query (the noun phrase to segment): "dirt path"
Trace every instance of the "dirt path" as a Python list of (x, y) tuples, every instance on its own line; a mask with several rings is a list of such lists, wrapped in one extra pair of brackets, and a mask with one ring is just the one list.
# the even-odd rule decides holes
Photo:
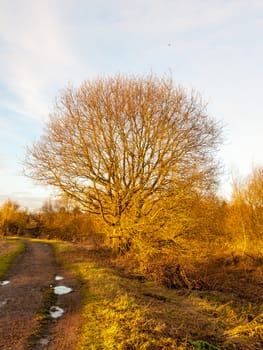
[[(80, 283), (73, 278), (68, 271), (61, 268), (56, 262), (52, 248), (47, 244), (41, 243), (25, 242), (27, 250), (17, 258), (11, 268), (5, 276), (5, 280), (10, 282), (5, 285), (0, 285), (0, 350), (42, 349), (55, 350), (61, 349), (66, 350), (71, 350), (75, 349), (81, 327), (81, 318), (80, 314), (81, 300)], [(37, 316), (45, 303), (44, 293), (52, 286), (63, 285), (72, 288), (72, 292), (64, 295), (53, 295), (53, 301), (55, 305), (65, 309), (62, 317), (54, 319), (48, 319), (47, 324), (43, 327), (39, 330), (39, 322)], [(39, 332), (39, 337), (31, 337), (31, 346), (30, 344), (29, 337), (38, 330)], [(54, 276), (62, 276), (63, 280), (56, 281)]]

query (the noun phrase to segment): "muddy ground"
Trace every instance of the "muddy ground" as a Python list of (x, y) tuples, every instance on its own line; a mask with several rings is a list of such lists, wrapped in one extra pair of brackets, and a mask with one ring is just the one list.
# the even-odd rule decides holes
[[(54, 254), (50, 245), (43, 243), (25, 241), (26, 248), (24, 253), (17, 257), (11, 268), (3, 278), (10, 283), (0, 285), (0, 350), (21, 350), (32, 349), (36, 350), (41, 349), (56, 350), (60, 349), (67, 350), (74, 350), (76, 347), (81, 330), (81, 284), (56, 262)], [(51, 318), (49, 315), (49, 308), (51, 304), (63, 308), (64, 312), (62, 316), (58, 318)], [(62, 285), (72, 288), (72, 292), (62, 295), (57, 295), (53, 294), (54, 288), (52, 287)], [(56, 281), (55, 276), (62, 276), (63, 280)]]

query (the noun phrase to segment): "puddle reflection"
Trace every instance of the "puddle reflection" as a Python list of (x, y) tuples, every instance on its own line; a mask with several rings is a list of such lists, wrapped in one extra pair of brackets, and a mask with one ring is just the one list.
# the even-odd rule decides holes
[(7, 303), (7, 298), (6, 300), (0, 301), (0, 308), (6, 305)]
[(64, 286), (57, 286), (55, 287), (54, 288), (54, 293), (58, 295), (61, 295), (70, 293), (72, 290), (72, 288)]
[(3, 286), (4, 286), (10, 283), (10, 281), (6, 280), (2, 281), (0, 281), (0, 285)]
[(64, 277), (57, 275), (56, 277), (55, 275), (55, 280), (58, 281), (65, 279), (64, 278)]
[(64, 312), (65, 311), (61, 308), (57, 306), (52, 306), (50, 309), (50, 314), (52, 318), (57, 318), (61, 317)]
[(46, 338), (41, 338), (39, 341), (40, 344), (43, 345), (47, 345), (49, 342), (50, 341)]

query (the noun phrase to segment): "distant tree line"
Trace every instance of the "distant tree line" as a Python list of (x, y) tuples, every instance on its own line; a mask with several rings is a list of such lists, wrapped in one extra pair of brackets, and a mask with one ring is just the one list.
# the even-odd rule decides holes
[(75, 242), (89, 241), (95, 244), (101, 242), (101, 239), (94, 221), (89, 214), (81, 212), (77, 206), (69, 207), (67, 203), (62, 200), (54, 200), (50, 199), (45, 202), (40, 210), (36, 211), (29, 211), (21, 208), (18, 204), (10, 200), (4, 203), (0, 209), (0, 231), (3, 238), (11, 235), (26, 236), (34, 238), (57, 239)]

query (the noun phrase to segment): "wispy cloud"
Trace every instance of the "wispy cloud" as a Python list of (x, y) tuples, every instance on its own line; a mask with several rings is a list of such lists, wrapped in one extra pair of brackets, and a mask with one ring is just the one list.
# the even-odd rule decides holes
[[(78, 60), (67, 46), (67, 43), (60, 26), (60, 21), (52, 7), (52, 2), (48, 1), (1, 1), (0, 24), (0, 39), (1, 51), (0, 56), (1, 74), (1, 78), (3, 86), (8, 92), (16, 98), (16, 102), (12, 108), (35, 118), (40, 118), (46, 115), (50, 106), (48, 105), (51, 92), (61, 84), (61, 80), (66, 76), (65, 72)], [(11, 101), (15, 98), (9, 98), (9, 108)]]
[(137, 0), (131, 1), (113, 0), (109, 1), (101, 0), (96, 1), (28, 0), (21, 1), (17, 0), (10, 1), (2, 0), (0, 16), (0, 58), (2, 89), (6, 91), (5, 102), (0, 102), (5, 107), (31, 117), (41, 119), (47, 116), (58, 90), (64, 87), (68, 81), (80, 81), (89, 75), (114, 71), (129, 70), (133, 68), (132, 61), (136, 70), (136, 56), (145, 63), (142, 67), (155, 68), (159, 56), (162, 60), (167, 53), (159, 50), (172, 41), (173, 46), (169, 52), (174, 54), (187, 53), (195, 46), (197, 51), (201, 39), (197, 41), (192, 32), (203, 29), (207, 30), (207, 38), (212, 28), (223, 25), (227, 21), (234, 20), (239, 16), (245, 16), (248, 8), (250, 12), (255, 12), (263, 9), (262, 0), (237, 0), (218, 1), (202, 0), (198, 1), (192, 0), (181, 1), (177, 0)]

